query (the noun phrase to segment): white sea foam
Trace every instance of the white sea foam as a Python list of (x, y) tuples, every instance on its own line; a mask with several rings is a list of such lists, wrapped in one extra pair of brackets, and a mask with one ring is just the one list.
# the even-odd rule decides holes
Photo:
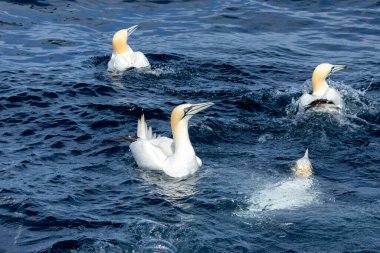
[(170, 67), (166, 66), (158, 66), (160, 67), (152, 68), (146, 68), (137, 70), (140, 72), (140, 73), (153, 75), (157, 77), (168, 74), (168, 75), (172, 74), (176, 74), (176, 70)]
[(292, 177), (275, 184), (268, 185), (263, 189), (255, 193), (251, 196), (249, 210), (251, 212), (259, 212), (272, 210), (291, 209), (295, 209), (303, 207), (311, 204), (316, 202), (319, 194), (315, 191), (314, 183), (312, 178), (294, 178)]

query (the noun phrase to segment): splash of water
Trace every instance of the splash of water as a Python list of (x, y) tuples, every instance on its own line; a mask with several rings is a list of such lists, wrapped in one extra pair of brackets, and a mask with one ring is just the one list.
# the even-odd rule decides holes
[(257, 212), (269, 211), (278, 210), (288, 209), (290, 210), (299, 208), (304, 207), (316, 202), (319, 194), (315, 188), (314, 183), (312, 178), (293, 178), (293, 177), (284, 180), (276, 184), (272, 185), (273, 184), (268, 185), (262, 190), (258, 192), (253, 194), (250, 201), (249, 211), (254, 213)]

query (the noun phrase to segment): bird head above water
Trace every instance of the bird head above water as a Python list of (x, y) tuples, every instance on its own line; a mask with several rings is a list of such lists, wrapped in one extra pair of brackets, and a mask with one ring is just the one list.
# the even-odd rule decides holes
[(129, 28), (120, 30), (115, 33), (112, 40), (114, 52), (117, 54), (127, 53), (129, 52), (133, 52), (131, 48), (128, 46), (127, 42), (128, 38), (138, 27), (138, 25), (135, 25)]
[(295, 165), (292, 169), (294, 173), (297, 177), (308, 177), (312, 176), (313, 172), (313, 170), (311, 162), (308, 156), (308, 150), (307, 148), (303, 157), (297, 160)]
[(205, 109), (215, 104), (211, 102), (205, 102), (207, 103), (191, 104), (185, 104), (179, 105), (173, 109), (172, 113), (171, 114), (171, 127), (174, 139), (176, 140), (176, 139), (180, 138), (180, 136), (187, 134), (188, 121), (189, 121), (192, 116)]
[(348, 67), (345, 65), (334, 65), (327, 63), (322, 63), (317, 66), (314, 71), (312, 77), (313, 95), (323, 95), (329, 87), (326, 81), (326, 79), (330, 74), (346, 68)]

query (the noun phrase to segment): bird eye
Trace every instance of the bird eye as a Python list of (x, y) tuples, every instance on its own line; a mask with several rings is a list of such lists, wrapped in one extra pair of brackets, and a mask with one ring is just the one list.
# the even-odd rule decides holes
[(192, 107), (191, 106), (189, 107), (184, 108), (184, 113), (186, 114), (190, 111)]

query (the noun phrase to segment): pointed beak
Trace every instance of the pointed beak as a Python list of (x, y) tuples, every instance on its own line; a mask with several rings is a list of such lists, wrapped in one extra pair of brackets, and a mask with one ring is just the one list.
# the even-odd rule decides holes
[(347, 68), (347, 65), (333, 65), (331, 72), (332, 73), (342, 70)]
[(308, 158), (308, 149), (306, 149), (304, 156), (304, 158)]
[(138, 25), (133, 25), (135, 26), (129, 27), (127, 30), (126, 28), (127, 32), (127, 36), (130, 36), (138, 27)]
[(190, 116), (194, 115), (203, 110), (209, 107), (214, 105), (215, 104), (211, 102), (207, 102), (205, 103), (193, 104), (186, 113), (185, 117), (186, 116)]

